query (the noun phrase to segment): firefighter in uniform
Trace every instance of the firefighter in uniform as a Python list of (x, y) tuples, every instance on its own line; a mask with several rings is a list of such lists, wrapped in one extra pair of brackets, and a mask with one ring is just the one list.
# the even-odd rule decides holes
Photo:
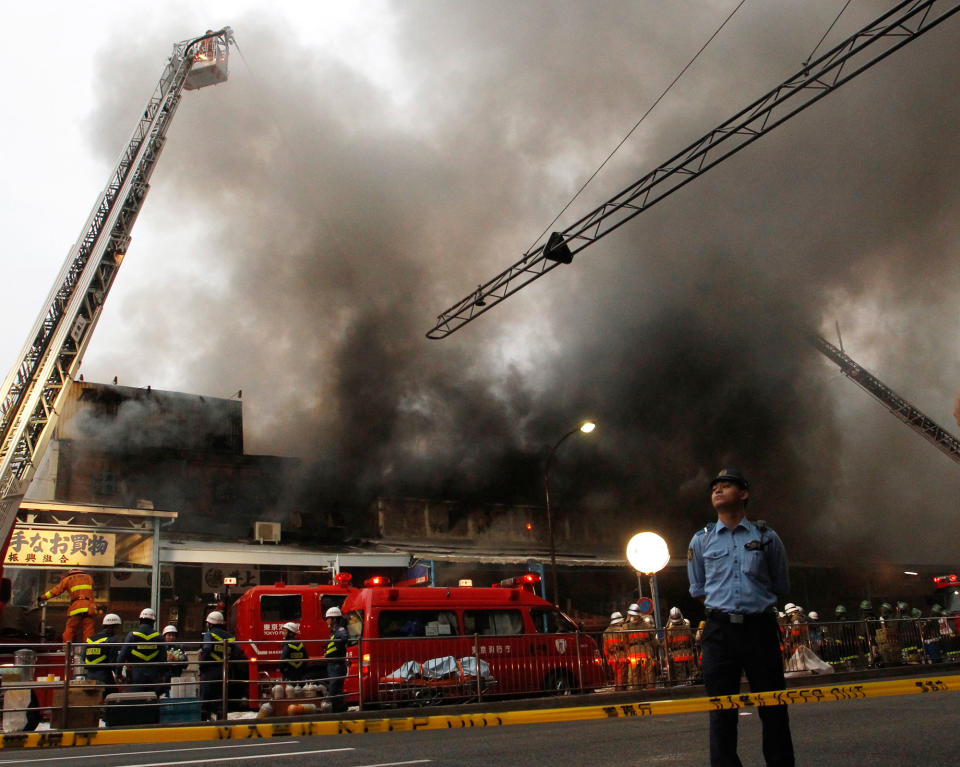
[(895, 622), (895, 613), (893, 607), (885, 601), (880, 608), (880, 627), (876, 630), (875, 635), (881, 658), (884, 666), (896, 665), (901, 662), (901, 654), (898, 627)]
[(152, 608), (144, 608), (138, 616), (141, 622), (137, 629), (127, 634), (124, 645), (118, 657), (118, 663), (126, 666), (126, 676), (132, 686), (129, 691), (150, 691), (160, 695), (159, 685), (163, 680), (162, 662), (159, 632), (155, 629), (156, 615)]
[(918, 664), (922, 662), (921, 640), (918, 621), (921, 612), (915, 608), (912, 612), (907, 603), (902, 601), (897, 603), (896, 610), (899, 632), (901, 643), (902, 661), (911, 664)]
[(53, 587), (38, 598), (39, 605), (63, 593), (68, 593), (70, 600), (67, 612), (67, 619), (62, 637), (63, 643), (78, 640), (85, 641), (94, 634), (97, 611), (93, 588), (93, 580), (90, 575), (77, 568), (73, 568)]
[(628, 669), (627, 674), (627, 684), (629, 689), (635, 689), (639, 686), (641, 675), (641, 656), (642, 652), (639, 629), (642, 625), (642, 616), (638, 603), (631, 603), (628, 608), (627, 615), (622, 625), (623, 639)]
[[(206, 621), (207, 629), (203, 635), (203, 642), (200, 654), (200, 670), (202, 709), (205, 717), (214, 718), (219, 714), (222, 718), (226, 718), (228, 712), (222, 710), (222, 699), (224, 691), (223, 664), (225, 651), (228, 662), (238, 660), (242, 653), (237, 646), (235, 636), (224, 625), (226, 621), (222, 612), (215, 610), (208, 614)], [(233, 675), (233, 663), (227, 671), (227, 680)]]
[(101, 630), (86, 640), (83, 653), (84, 671), (87, 678), (107, 687), (105, 694), (112, 693), (117, 682), (116, 676), (117, 662), (120, 646), (114, 639), (122, 622), (118, 614), (110, 613), (103, 618)]
[(623, 616), (618, 610), (610, 615), (610, 623), (603, 633), (603, 649), (606, 660), (611, 673), (615, 689), (622, 690), (626, 688), (627, 678), (627, 661), (622, 628), (624, 621)]
[(281, 655), (280, 672), (284, 680), (294, 682), (304, 682), (308, 668), (309, 654), (303, 641), (296, 638), (300, 631), (300, 626), (292, 621), (282, 625), (285, 632), (285, 640)]
[(670, 680), (675, 683), (687, 684), (691, 683), (695, 673), (694, 639), (689, 620), (684, 618), (679, 607), (673, 606), (670, 611), (665, 631)]
[(325, 617), (330, 633), (324, 656), (326, 665), (327, 691), (327, 697), (331, 704), (333, 712), (342, 712), (345, 708), (342, 692), (346, 670), (346, 646), (348, 637), (343, 622), (342, 613), (339, 607), (333, 606), (326, 611)]
[(878, 634), (881, 630), (881, 625), (876, 616), (872, 603), (865, 599), (860, 604), (860, 611), (861, 623), (858, 627), (858, 643), (871, 667), (879, 665), (880, 661), (880, 654)]

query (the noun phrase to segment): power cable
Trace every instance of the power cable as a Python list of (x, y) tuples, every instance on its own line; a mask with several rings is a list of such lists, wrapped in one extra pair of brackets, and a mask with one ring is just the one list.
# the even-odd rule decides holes
[(697, 52), (680, 71), (624, 137), (609, 154), (606, 158), (584, 183), (527, 250), (528, 255), (540, 240), (549, 232), (560, 218), (575, 201), (635, 131), (639, 126), (701, 55), (747, 0), (741, 0), (721, 24), (710, 36)]
[(853, 0), (847, 0), (832, 23), (830, 24), (825, 32), (803, 64), (805, 66), (810, 63), (817, 51), (852, 1)]

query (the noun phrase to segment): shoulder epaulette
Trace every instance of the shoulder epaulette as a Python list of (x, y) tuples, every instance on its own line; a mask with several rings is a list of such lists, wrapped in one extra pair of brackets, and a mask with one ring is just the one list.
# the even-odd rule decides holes
[(717, 522), (710, 522), (705, 527), (698, 531), (697, 531), (696, 535), (701, 535), (705, 533), (711, 532), (715, 529)]

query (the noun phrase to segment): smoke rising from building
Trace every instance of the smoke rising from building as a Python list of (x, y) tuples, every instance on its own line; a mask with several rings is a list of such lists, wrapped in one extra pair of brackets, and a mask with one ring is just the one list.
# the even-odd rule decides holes
[[(243, 388), (248, 450), (301, 456), (316, 467), (303, 496), (321, 504), (359, 506), (373, 495), (418, 495), (539, 504), (542, 460), (552, 444), (584, 416), (599, 422), (596, 434), (567, 442), (551, 477), (560, 512), (592, 515), (597, 525), (631, 533), (642, 527), (659, 528), (679, 555), (692, 531), (711, 518), (705, 485), (722, 464), (739, 464), (755, 486), (751, 510), (782, 532), (798, 555), (817, 561), (855, 550), (929, 561), (950, 560), (957, 534), (958, 467), (891, 417), (803, 343), (795, 328), (827, 330), (839, 319), (851, 354), (946, 427), (960, 372), (955, 308), (960, 106), (952, 95), (960, 21), (949, 21), (488, 314), (440, 343), (423, 338), (438, 312), (518, 258), (731, 9), (722, 3), (481, 4), (448, 8), (416, 2), (388, 6), (395, 69), (377, 81), (259, 16), (231, 20), (245, 58), (234, 55), (230, 82), (184, 99), (139, 226), (167, 230), (168, 251), (130, 253), (151, 276), (150, 286), (124, 290), (123, 273), (102, 322), (124, 325), (115, 348), (91, 347), (86, 366), (165, 388), (222, 395)], [(607, 198), (795, 71), (838, 11), (832, 2), (794, 7), (747, 5), (587, 192), (572, 217)], [(123, 73), (111, 65), (118, 51), (103, 52), (105, 93), (91, 116), (90, 133), (107, 157), (116, 155), (157, 72), (152, 43), (128, 39)], [(844, 36), (880, 13), (885, 4), (865, 3), (840, 25)], [(150, 33), (150, 41), (185, 38), (173, 23)]]

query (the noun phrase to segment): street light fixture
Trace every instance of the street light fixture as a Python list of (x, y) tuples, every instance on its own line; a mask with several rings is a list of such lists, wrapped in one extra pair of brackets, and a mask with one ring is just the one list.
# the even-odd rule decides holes
[(555, 604), (559, 604), (558, 595), (558, 585), (556, 559), (556, 549), (554, 528), (549, 486), (549, 475), (555, 454), (562, 443), (568, 438), (578, 432), (588, 434), (594, 431), (596, 424), (591, 421), (585, 421), (579, 426), (566, 433), (555, 443), (548, 456), (545, 466), (543, 478), (546, 505), (551, 567), (551, 596)]
[(660, 619), (659, 596), (656, 581), (656, 573), (663, 569), (669, 562), (669, 552), (665, 540), (659, 535), (653, 532), (643, 532), (633, 536), (629, 541), (626, 548), (626, 558), (636, 572), (638, 583), (638, 601), (642, 596), (642, 587), (641, 574), (649, 574), (654, 607), (655, 625), (656, 629), (660, 630)]

